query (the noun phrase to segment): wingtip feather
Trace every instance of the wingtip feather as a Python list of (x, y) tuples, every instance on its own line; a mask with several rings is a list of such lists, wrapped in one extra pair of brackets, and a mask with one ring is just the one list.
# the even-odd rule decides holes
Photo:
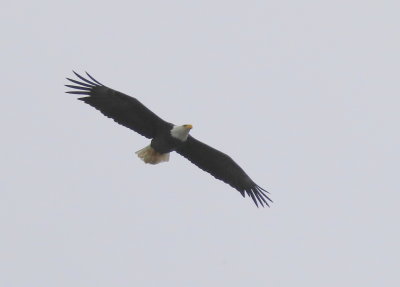
[(90, 75), (89, 73), (85, 71), (85, 72), (89, 78), (99, 85), (102, 86), (103, 86), (103, 84), (99, 82)]
[(245, 197), (246, 192), (247, 194), (254, 202), (258, 209), (260, 207), (259, 204), (263, 207), (270, 207), (269, 201), (270, 203), (274, 202), (264, 193), (270, 193), (266, 191), (266, 190), (255, 184), (254, 185), (242, 191), (239, 192)]
[(90, 94), (89, 92), (81, 91), (66, 91), (65, 93), (71, 94), (86, 95), (90, 95)]
[(80, 79), (85, 82), (94, 86), (97, 86), (97, 84), (90, 81), (85, 78), (74, 71), (72, 72)]

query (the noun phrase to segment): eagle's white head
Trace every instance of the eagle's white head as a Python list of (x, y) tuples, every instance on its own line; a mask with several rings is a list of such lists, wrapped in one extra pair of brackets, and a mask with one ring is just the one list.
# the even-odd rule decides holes
[(176, 126), (174, 125), (170, 132), (171, 136), (182, 141), (186, 141), (187, 138), (191, 129), (193, 128), (193, 126), (189, 124), (187, 124), (180, 126)]

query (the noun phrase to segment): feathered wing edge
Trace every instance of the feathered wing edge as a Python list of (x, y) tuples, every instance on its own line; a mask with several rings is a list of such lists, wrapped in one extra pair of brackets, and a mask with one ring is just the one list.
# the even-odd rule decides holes
[(78, 85), (66, 85), (64, 86), (68, 87), (76, 90), (71, 91), (67, 91), (66, 93), (73, 94), (86, 95), (90, 95), (91, 92), (94, 87), (104, 86), (102, 84), (93, 78), (90, 74), (86, 72), (87, 76), (93, 81), (91, 81), (83, 77), (74, 71), (73, 72), (77, 77), (83, 81), (84, 82), (82, 82), (68, 78), (66, 79), (73, 83)]
[(252, 199), (258, 208), (258, 206), (257, 199), (263, 208), (264, 207), (263, 203), (263, 201), (265, 205), (269, 207), (269, 205), (268, 201), (273, 202), (268, 196), (266, 193), (270, 194), (269, 193), (268, 191), (262, 188), (256, 184), (254, 182), (254, 185), (250, 188), (246, 189), (240, 193), (245, 197), (245, 192), (246, 192), (248, 196), (252, 198)]

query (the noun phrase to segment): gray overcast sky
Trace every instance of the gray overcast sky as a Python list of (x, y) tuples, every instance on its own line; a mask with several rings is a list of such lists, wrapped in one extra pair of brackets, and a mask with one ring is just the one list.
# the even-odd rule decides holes
[[(399, 188), (399, 138), (400, 5), (398, 1), (206, 1), (9, 1), (1, 16), (1, 85), (0, 238), (0, 287), (130, 286), (399, 286)], [(238, 192), (200, 170), (175, 153), (168, 164), (146, 166), (133, 153), (148, 144), (148, 140), (108, 119), (64, 92), (65, 77), (72, 77), (72, 69), (89, 72), (100, 81), (118, 90), (133, 95), (166, 120), (179, 124), (193, 123), (192, 135), (231, 155), (259, 185), (269, 190), (274, 203), (270, 209), (257, 209), (249, 198), (243, 199)]]

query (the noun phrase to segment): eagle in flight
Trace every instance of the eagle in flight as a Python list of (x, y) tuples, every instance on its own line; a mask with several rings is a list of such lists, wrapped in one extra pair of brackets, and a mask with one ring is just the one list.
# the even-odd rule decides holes
[(158, 116), (136, 99), (106, 86), (97, 81), (90, 75), (86, 72), (88, 79), (74, 72), (78, 80), (67, 78), (73, 85), (69, 84), (65, 86), (74, 90), (66, 92), (72, 94), (84, 95), (78, 99), (100, 111), (104, 115), (112, 119), (116, 122), (150, 139), (150, 144), (137, 152), (138, 157), (146, 163), (155, 164), (168, 161), (170, 152), (175, 151), (203, 170), (207, 172), (216, 178), (228, 184), (240, 192), (243, 197), (247, 194), (254, 202), (257, 206), (269, 206), (269, 201), (273, 202), (267, 195), (268, 192), (256, 184), (233, 159), (224, 153), (213, 148), (189, 135), (192, 125), (188, 124), (182, 125), (175, 125), (165, 121)]

